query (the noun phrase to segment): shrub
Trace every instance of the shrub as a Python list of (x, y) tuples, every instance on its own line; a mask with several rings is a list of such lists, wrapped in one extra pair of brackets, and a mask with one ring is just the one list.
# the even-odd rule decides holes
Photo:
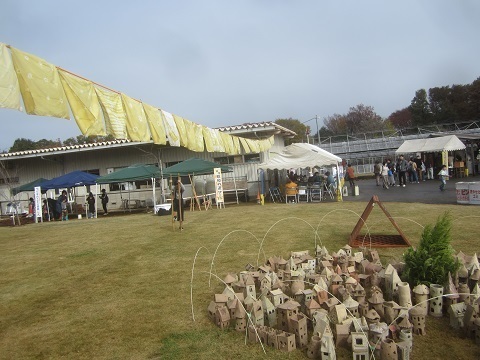
[(423, 231), (420, 243), (417, 249), (413, 248), (409, 248), (404, 255), (405, 267), (404, 278), (412, 287), (421, 284), (429, 285), (432, 283), (444, 285), (448, 282), (448, 273), (453, 273), (458, 270), (460, 265), (458, 261), (454, 256), (454, 251), (450, 244), (451, 240), (451, 216), (447, 211), (444, 215), (438, 218), (435, 226), (427, 225)]

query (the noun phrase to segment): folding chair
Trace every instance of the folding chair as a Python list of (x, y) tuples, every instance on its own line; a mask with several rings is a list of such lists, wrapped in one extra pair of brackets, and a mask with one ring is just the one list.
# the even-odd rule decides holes
[(294, 202), (298, 202), (298, 188), (296, 187), (286, 187), (285, 190), (285, 197), (286, 203), (288, 203), (288, 199), (292, 197)]
[(332, 190), (334, 184), (326, 185), (328, 184), (324, 183), (324, 197), (326, 198), (328, 194), (333, 201), (334, 198), (334, 194)]
[(299, 186), (298, 189), (298, 194), (297, 199), (298, 197), (298, 202), (299, 202), (303, 201), (308, 202), (309, 200), (308, 188), (305, 186)]
[(313, 202), (320, 202), (322, 199), (322, 189), (320, 183), (314, 183), (310, 188), (310, 201)]

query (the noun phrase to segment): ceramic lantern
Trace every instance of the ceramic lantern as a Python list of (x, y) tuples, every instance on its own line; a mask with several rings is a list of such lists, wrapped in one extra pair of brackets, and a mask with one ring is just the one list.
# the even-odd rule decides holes
[(440, 317), (444, 314), (442, 312), (443, 304), (443, 293), (444, 291), (443, 286), (436, 284), (431, 284), (430, 287), (429, 313), (432, 316), (436, 317)]

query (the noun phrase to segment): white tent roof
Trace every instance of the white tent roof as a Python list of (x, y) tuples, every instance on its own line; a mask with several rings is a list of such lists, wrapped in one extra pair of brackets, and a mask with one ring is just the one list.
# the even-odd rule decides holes
[(402, 153), (430, 152), (450, 151), (459, 150), (465, 149), (465, 146), (460, 139), (459, 139), (454, 135), (432, 138), (410, 140), (406, 140), (396, 151), (397, 154)]
[(268, 162), (260, 164), (258, 168), (265, 169), (277, 169), (306, 168), (308, 167), (336, 165), (343, 160), (341, 158), (333, 154), (314, 145), (303, 143), (294, 143), (284, 148), (282, 152), (272, 157)]

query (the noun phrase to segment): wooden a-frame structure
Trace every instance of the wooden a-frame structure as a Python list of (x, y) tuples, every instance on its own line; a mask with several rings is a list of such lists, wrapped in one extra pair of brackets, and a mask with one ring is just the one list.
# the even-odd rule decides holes
[[(349, 245), (352, 247), (365, 247), (366, 245), (370, 247), (410, 247), (411, 245), (404, 233), (380, 201), (377, 195), (373, 195), (356, 225), (353, 230), (350, 236)], [(380, 208), (387, 217), (398, 233), (398, 235), (390, 235), (372, 234), (360, 235), (360, 232), (375, 205), (376, 204)]]

